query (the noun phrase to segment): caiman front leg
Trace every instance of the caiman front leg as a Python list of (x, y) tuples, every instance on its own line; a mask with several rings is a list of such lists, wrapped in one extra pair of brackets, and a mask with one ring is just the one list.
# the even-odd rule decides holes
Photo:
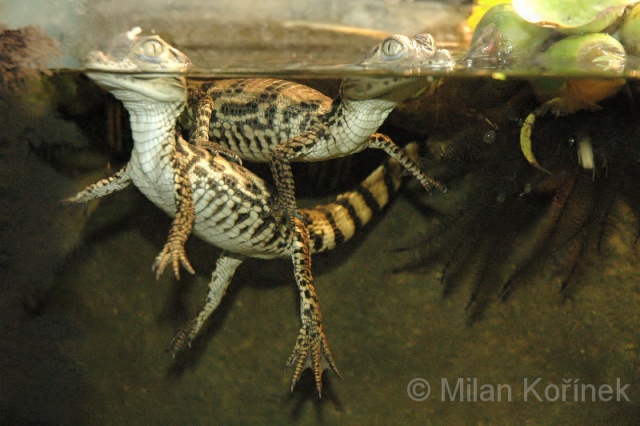
[(278, 145), (272, 150), (269, 163), (276, 187), (276, 195), (274, 204), (272, 210), (272, 214), (280, 221), (285, 220), (293, 230), (294, 228), (293, 220), (296, 215), (297, 206), (295, 196), (295, 184), (291, 164), (292, 160), (305, 154), (312, 147), (317, 143), (318, 135), (312, 132), (308, 132), (299, 135), (285, 142)]
[(306, 225), (297, 214), (294, 218), (294, 238), (292, 258), (296, 282), (300, 296), (300, 313), (302, 325), (299, 332), (294, 349), (287, 362), (287, 366), (294, 366), (294, 372), (291, 385), (292, 392), (303, 371), (307, 367), (312, 369), (318, 393), (321, 397), (322, 385), (322, 374), (325, 369), (330, 368), (341, 378), (328, 346), (326, 336), (323, 329), (320, 308), (313, 282), (313, 277), (311, 271), (311, 256), (309, 248), (309, 236)]
[(210, 124), (214, 103), (213, 99), (204, 91), (198, 88), (190, 89), (188, 100), (188, 106), (194, 117), (195, 122), (190, 132), (189, 143), (207, 150), (215, 155), (220, 154), (228, 160), (236, 163), (242, 166), (242, 161), (236, 153), (220, 144), (209, 139), (209, 134)]
[(131, 184), (131, 179), (128, 174), (127, 168), (128, 164), (112, 175), (88, 186), (74, 196), (61, 200), (65, 204), (71, 204), (86, 203), (92, 200), (100, 198), (125, 188)]
[(216, 267), (212, 274), (212, 277), (209, 283), (207, 296), (205, 304), (194, 318), (181, 330), (177, 333), (167, 346), (167, 350), (172, 352), (174, 356), (188, 344), (189, 346), (209, 317), (219, 305), (234, 275), (237, 268), (243, 261), (244, 257), (227, 252), (223, 252), (218, 259), (216, 263)]
[(384, 150), (387, 154), (400, 163), (405, 170), (406, 170), (419, 181), (424, 188), (430, 193), (433, 187), (446, 194), (447, 190), (445, 185), (424, 173), (419, 165), (407, 155), (404, 149), (401, 148), (397, 145), (386, 135), (380, 133), (376, 133), (371, 135), (369, 141), (369, 147)]
[(184, 164), (179, 153), (173, 157), (174, 180), (176, 211), (171, 227), (167, 241), (162, 251), (156, 258), (152, 266), (152, 270), (156, 272), (156, 279), (158, 279), (168, 264), (171, 263), (174, 274), (178, 280), (180, 277), (180, 263), (189, 273), (194, 274), (195, 272), (186, 255), (184, 246), (191, 232), (195, 218), (195, 206), (193, 198), (193, 191), (189, 174), (189, 164)]

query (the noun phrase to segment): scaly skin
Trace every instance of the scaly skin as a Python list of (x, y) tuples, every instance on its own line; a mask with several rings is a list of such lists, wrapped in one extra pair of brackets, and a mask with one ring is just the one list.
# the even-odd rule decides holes
[[(169, 344), (174, 354), (195, 338), (204, 323), (219, 304), (237, 268), (246, 257), (272, 258), (291, 257), (300, 298), (301, 329), (287, 364), (294, 367), (292, 390), (306, 366), (313, 369), (317, 391), (321, 394), (323, 369), (327, 366), (339, 374), (327, 343), (311, 270), (311, 253), (332, 249), (336, 244), (349, 239), (381, 209), (400, 185), (401, 167), (395, 160), (380, 166), (355, 190), (341, 195), (334, 202), (311, 209), (298, 210), (293, 219), (293, 228), (278, 220), (272, 208), (274, 192), (264, 181), (239, 164), (234, 159), (188, 143), (175, 130), (175, 122), (185, 106), (186, 88), (184, 78), (176, 74), (189, 66), (188, 59), (156, 36), (141, 37), (133, 30), (114, 40), (112, 52), (91, 51), (86, 60), (87, 67), (104, 72), (86, 74), (124, 103), (130, 115), (134, 146), (130, 162), (114, 175), (89, 186), (66, 201), (83, 203), (112, 193), (133, 183), (149, 200), (174, 218), (168, 241), (153, 265), (158, 275), (170, 262), (177, 276), (180, 262), (189, 272), (193, 271), (184, 251), (184, 244), (191, 231), (204, 240), (225, 250), (218, 259), (209, 286), (205, 304), (198, 314)], [(174, 74), (112, 74), (103, 71), (138, 71), (157, 72), (163, 69), (173, 70)], [(406, 157), (415, 162), (417, 149), (415, 144), (407, 148)]]
[[(296, 208), (294, 183), (290, 161), (320, 161), (349, 155), (370, 148), (381, 149), (400, 162), (429, 192), (433, 187), (444, 192), (446, 188), (421, 170), (419, 166), (402, 154), (400, 149), (386, 136), (376, 132), (396, 104), (438, 85), (438, 81), (396, 76), (359, 75), (346, 78), (342, 84), (339, 97), (332, 100), (316, 90), (294, 82), (269, 78), (251, 78), (216, 81), (193, 87), (188, 100), (190, 121), (194, 123), (190, 138), (194, 142), (210, 140), (234, 152), (242, 159), (269, 163), (277, 189), (275, 214), (291, 221)], [(426, 33), (413, 37), (393, 35), (374, 48), (357, 66), (364, 68), (386, 67), (384, 69), (403, 68), (442, 69), (454, 65), (447, 50), (438, 50), (432, 37)]]

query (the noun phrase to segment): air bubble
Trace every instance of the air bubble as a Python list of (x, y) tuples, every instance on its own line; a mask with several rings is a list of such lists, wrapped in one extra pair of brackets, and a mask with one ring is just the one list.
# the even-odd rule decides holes
[(487, 130), (483, 135), (482, 139), (484, 143), (490, 144), (496, 141), (497, 134), (495, 130)]

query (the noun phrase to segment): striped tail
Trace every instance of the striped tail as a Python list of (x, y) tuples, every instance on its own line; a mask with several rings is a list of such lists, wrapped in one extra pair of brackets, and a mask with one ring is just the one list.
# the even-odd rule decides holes
[[(381, 210), (386, 206), (401, 186), (404, 169), (396, 160), (389, 158), (385, 163), (377, 168), (359, 185), (354, 190), (341, 194), (331, 203), (319, 205), (312, 209), (299, 209), (306, 222), (310, 239), (311, 252), (315, 253), (333, 249), (337, 245), (349, 240)], [(419, 148), (417, 143), (410, 143), (405, 148), (406, 153), (412, 160), (417, 161)]]

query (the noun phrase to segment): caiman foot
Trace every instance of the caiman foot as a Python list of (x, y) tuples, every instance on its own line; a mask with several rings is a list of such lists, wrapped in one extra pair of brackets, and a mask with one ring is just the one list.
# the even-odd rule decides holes
[(338, 377), (342, 378), (332, 357), (322, 326), (308, 327), (303, 326), (300, 330), (294, 349), (287, 362), (288, 367), (294, 366), (294, 372), (291, 385), (291, 392), (299, 380), (302, 372), (307, 368), (311, 368), (313, 372), (316, 386), (319, 397), (321, 397), (322, 385), (322, 374), (324, 370), (330, 368), (335, 372)]
[(277, 196), (271, 200), (270, 207), (270, 214), (275, 218), (278, 223), (282, 223), (287, 224), (290, 228), (294, 228), (294, 220), (297, 211), (295, 202), (292, 203), (288, 201), (283, 200)]
[(191, 274), (196, 274), (188, 259), (183, 245), (179, 244), (174, 244), (170, 241), (165, 244), (165, 245), (161, 253), (156, 258), (152, 266), (152, 270), (156, 273), (156, 279), (159, 279), (166, 267), (170, 262), (176, 279), (180, 280), (180, 264)]
[(178, 332), (175, 335), (167, 345), (165, 351), (169, 352), (173, 355), (174, 359), (178, 353), (186, 347), (190, 347), (191, 343), (198, 331), (195, 325), (193, 320), (190, 323)]
[(240, 157), (233, 151), (227, 148), (216, 142), (210, 141), (209, 139), (195, 138), (189, 142), (193, 144), (208, 151), (213, 155), (220, 155), (228, 161), (236, 163), (239, 165), (242, 165), (242, 161)]

